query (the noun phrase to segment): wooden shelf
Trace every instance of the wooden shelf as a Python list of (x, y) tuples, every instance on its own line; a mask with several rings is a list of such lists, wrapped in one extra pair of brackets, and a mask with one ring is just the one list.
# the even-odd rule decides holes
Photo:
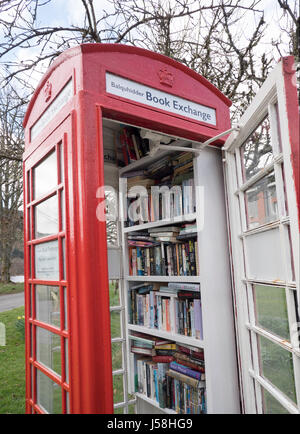
[(191, 337), (178, 334), (173, 334), (170, 332), (160, 330), (156, 329), (151, 329), (147, 327), (137, 325), (129, 324), (127, 326), (129, 331), (130, 330), (147, 334), (153, 336), (157, 336), (162, 338), (165, 339), (171, 340), (183, 345), (188, 345), (193, 347), (200, 348), (204, 349), (204, 341)]
[(191, 213), (191, 214), (179, 216), (175, 217), (171, 219), (159, 220), (160, 221), (151, 222), (123, 228), (123, 232), (125, 233), (129, 233), (131, 232), (144, 230), (153, 228), (157, 228), (157, 227), (170, 225), (183, 223), (191, 221), (196, 220), (197, 214), (195, 213)]
[(157, 408), (163, 412), (167, 414), (177, 414), (175, 410), (170, 409), (166, 408), (161, 408), (158, 403), (158, 402), (152, 399), (151, 399), (144, 395), (140, 393), (135, 393), (136, 397), (143, 400), (149, 404)]

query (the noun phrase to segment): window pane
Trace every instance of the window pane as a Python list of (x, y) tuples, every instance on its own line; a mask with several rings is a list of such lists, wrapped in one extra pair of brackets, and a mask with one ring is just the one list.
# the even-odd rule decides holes
[(69, 396), (69, 392), (65, 392), (66, 400), (66, 413), (69, 414), (70, 414), (70, 405)]
[(38, 405), (42, 407), (47, 412), (51, 414), (62, 414), (62, 398), (61, 387), (50, 379), (44, 374), (38, 370), (37, 373), (37, 401)]
[(118, 370), (123, 368), (123, 363), (122, 342), (113, 342), (112, 345), (112, 369), (113, 371)]
[(64, 190), (62, 190), (61, 193), (61, 230), (64, 230), (65, 228), (65, 197)]
[(249, 189), (245, 191), (245, 197), (247, 220), (247, 225), (249, 229), (265, 224), (278, 219), (277, 197), (276, 193), (275, 178), (274, 171), (268, 175), (252, 185)]
[(60, 306), (59, 287), (55, 286), (36, 285), (36, 318), (41, 321), (59, 328), (60, 326)]
[(285, 289), (280, 287), (260, 285), (254, 285), (253, 287), (256, 316), (256, 321), (258, 325), (283, 338), (283, 339), (290, 340), (287, 307)]
[(40, 164), (34, 168), (34, 197), (35, 199), (43, 195), (57, 185), (57, 161), (56, 152), (54, 151), (44, 160)]
[(55, 234), (58, 232), (58, 206), (57, 197), (56, 195), (41, 203), (35, 207), (35, 238), (39, 238)]
[(68, 328), (68, 313), (67, 296), (67, 290), (64, 286), (63, 290), (64, 292), (64, 310), (65, 322), (64, 327), (66, 331)]
[(110, 280), (109, 283), (109, 292), (110, 306), (120, 306), (120, 300), (119, 281), (117, 280)]
[(38, 327), (36, 330), (37, 359), (41, 363), (56, 373), (56, 374), (61, 375), (61, 340), (60, 336)]
[(60, 165), (60, 183), (63, 183), (64, 181), (64, 150), (62, 142), (59, 147)]
[(124, 390), (123, 379), (123, 375), (114, 375), (113, 378), (113, 401), (115, 404), (118, 403), (124, 402)]
[(247, 262), (247, 277), (257, 280), (266, 280), (270, 281), (279, 280), (285, 281), (286, 277), (286, 271), (284, 261), (284, 254), (281, 246), (280, 233), (278, 228), (276, 228), (258, 233), (252, 234), (246, 237), (245, 238), (245, 246)]
[(68, 344), (68, 340), (66, 339), (64, 340), (65, 346), (65, 367), (66, 383), (69, 383), (69, 361)]
[(121, 328), (121, 316), (120, 312), (116, 311), (115, 312), (111, 312), (111, 338), (115, 338), (122, 337)]
[(264, 414), (289, 414), (288, 410), (287, 410), (266, 390), (262, 388), (263, 404), (263, 410)]
[(53, 241), (35, 245), (35, 276), (37, 279), (52, 280), (59, 281), (59, 262), (58, 241), (57, 240)]
[(128, 406), (128, 414), (135, 414), (136, 412), (136, 408), (135, 404), (132, 404)]
[(244, 182), (250, 178), (271, 162), (273, 157), (272, 152), (270, 132), (270, 125), (268, 117), (263, 120), (263, 121), (256, 129), (246, 141), (241, 148), (241, 156)]
[(258, 336), (258, 342), (260, 362), (260, 370), (262, 375), (294, 402), (296, 402), (295, 382), (294, 377), (292, 354), (273, 342), (261, 336)]
[(61, 244), (62, 250), (62, 280), (66, 280), (66, 269), (65, 250), (65, 238), (61, 238), (62, 246)]

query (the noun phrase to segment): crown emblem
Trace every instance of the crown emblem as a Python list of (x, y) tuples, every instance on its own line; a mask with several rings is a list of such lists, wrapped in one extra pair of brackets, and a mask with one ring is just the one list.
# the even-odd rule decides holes
[(44, 92), (45, 102), (48, 102), (50, 100), (52, 93), (52, 85), (50, 81), (47, 81), (47, 82), (43, 91)]
[(172, 87), (174, 82), (174, 75), (165, 68), (163, 68), (159, 70), (158, 74), (160, 81), (160, 83), (166, 85), (170, 87)]

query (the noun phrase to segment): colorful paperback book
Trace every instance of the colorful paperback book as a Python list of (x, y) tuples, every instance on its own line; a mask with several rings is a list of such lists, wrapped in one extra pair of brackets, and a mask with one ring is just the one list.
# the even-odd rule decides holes
[(199, 380), (201, 380), (201, 373), (197, 371), (195, 371), (189, 368), (174, 361), (170, 363), (170, 369), (181, 373), (190, 377), (195, 378)]

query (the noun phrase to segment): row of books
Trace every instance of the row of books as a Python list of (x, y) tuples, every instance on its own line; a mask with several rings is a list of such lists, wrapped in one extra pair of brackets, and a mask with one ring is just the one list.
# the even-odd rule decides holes
[(142, 284), (129, 290), (128, 313), (130, 323), (136, 325), (187, 336), (202, 340), (203, 339), (202, 310), (200, 295), (200, 290), (179, 290), (180, 285), (174, 288), (167, 286), (160, 286), (158, 291), (153, 285)]
[(147, 171), (143, 170), (132, 172), (132, 177), (129, 173), (125, 175), (127, 179), (128, 200), (127, 204), (128, 212), (128, 219), (126, 225), (130, 226), (147, 222), (153, 222), (166, 219), (171, 219), (175, 217), (192, 214), (196, 211), (196, 206), (195, 187), (193, 171), (193, 157), (191, 153), (183, 153), (167, 163), (162, 159), (150, 166)]
[(129, 127), (123, 127), (120, 132), (119, 136), (117, 140), (117, 156), (119, 164), (121, 162), (127, 165), (145, 156), (149, 153), (149, 140), (141, 137), (137, 128)]
[[(205, 403), (206, 399), (205, 394), (205, 373), (204, 354), (202, 350), (186, 346), (177, 345), (172, 342), (160, 341), (159, 338), (151, 337), (135, 332), (135, 335), (131, 336), (132, 341), (131, 354), (131, 368), (134, 373), (132, 387), (134, 391), (143, 394), (149, 398), (155, 400), (161, 408), (169, 408), (174, 410), (179, 413), (193, 414), (204, 413), (206, 407)], [(146, 345), (148, 340), (150, 347), (154, 346), (159, 354), (150, 356), (141, 355), (137, 356), (136, 351), (136, 346)], [(164, 350), (169, 355), (161, 354)]]
[[(143, 240), (137, 239), (138, 235), (128, 236), (129, 256), (129, 274), (133, 276), (155, 276), (159, 275), (166, 276), (195, 276), (199, 275), (198, 244), (195, 232), (195, 237), (191, 239), (192, 234), (187, 234), (181, 239), (176, 238), (176, 242)], [(163, 237), (158, 239), (160, 241)]]

